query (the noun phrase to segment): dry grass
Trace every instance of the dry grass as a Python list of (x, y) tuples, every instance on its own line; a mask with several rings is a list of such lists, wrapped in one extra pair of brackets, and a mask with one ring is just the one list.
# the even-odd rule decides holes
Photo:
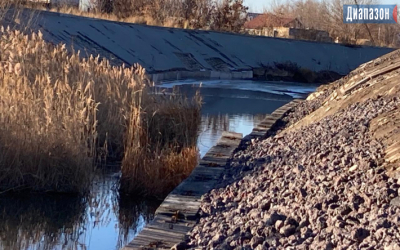
[(56, 190), (68, 192), (82, 189), (89, 183), (95, 145), (96, 131), (95, 126), (97, 105), (92, 97), (94, 93), (91, 85), (79, 78), (73, 85), (68, 77), (71, 67), (75, 62), (76, 56), (68, 57), (65, 49), (60, 46), (53, 47), (42, 40), (40, 36), (34, 35), (30, 38), (15, 31), (6, 31), (2, 28), (0, 46), (0, 149), (0, 186), (1, 190), (31, 189), (38, 191), (49, 191)]
[[(0, 41), (0, 188), (1, 192), (27, 189), (40, 192), (83, 192), (88, 189), (96, 165), (110, 159), (124, 160), (122, 184), (123, 190), (129, 192), (141, 186), (143, 193), (162, 193), (162, 188), (168, 189), (176, 185), (187, 176), (196, 164), (197, 158), (196, 140), (200, 118), (200, 99), (188, 100), (176, 94), (170, 96), (154, 95), (145, 90), (148, 84), (144, 69), (138, 65), (129, 68), (111, 66), (107, 60), (100, 60), (91, 56), (87, 59), (82, 59), (78, 53), (69, 53), (63, 44), (55, 46), (45, 42), (39, 33), (28, 36), (16, 31), (2, 29)], [(149, 178), (161, 181), (149, 183)]]
[(200, 114), (201, 100), (199, 96), (189, 100), (176, 94), (171, 96), (158, 95), (154, 96), (149, 96), (145, 99), (147, 103), (142, 110), (135, 108), (131, 115), (129, 130), (126, 137), (127, 143), (122, 168), (121, 191), (125, 193), (138, 193), (155, 196), (163, 196), (167, 194), (191, 173), (198, 161), (198, 151), (196, 146), (198, 133), (200, 124)]
[(106, 60), (99, 62), (98, 58), (80, 59), (78, 53), (69, 54), (63, 45), (54, 46), (47, 43), (39, 35), (33, 34), (30, 38), (16, 31), (3, 30), (1, 31), (0, 52), (0, 190), (29, 189), (35, 191), (75, 192), (85, 190), (90, 182), (96, 157), (106, 150), (110, 152), (123, 151), (123, 137), (125, 125), (124, 117), (128, 117), (130, 104), (134, 92), (143, 89), (141, 80), (144, 72), (139, 66), (130, 68), (111, 67)]
[[(143, 68), (137, 64), (129, 68), (124, 66), (118, 67), (111, 66), (107, 60), (91, 56), (85, 59), (80, 56), (79, 52), (68, 51), (65, 45), (53, 45), (44, 41), (40, 33), (28, 36), (18, 31), (6, 30), (2, 28), (0, 42), (0, 194), (10, 191), (28, 190), (38, 192), (73, 192), (82, 193), (88, 190), (96, 166), (110, 160), (123, 160), (124, 164), (123, 170), (122, 185), (124, 192), (131, 192), (141, 186), (141, 193), (160, 194), (163, 187), (169, 189), (178, 184), (189, 174), (196, 164), (197, 158), (196, 140), (200, 118), (200, 100), (196, 98), (191, 100), (175, 95), (170, 96), (152, 95), (146, 88), (149, 84)], [(0, 4), (0, 15), (10, 10), (18, 14), (18, 0), (9, 0)], [(160, 182), (149, 182), (149, 177)]]
[(113, 13), (105, 13), (96, 11), (92, 11), (88, 12), (79, 10), (79, 8), (73, 7), (63, 6), (59, 7), (55, 7), (48, 9), (41, 6), (29, 6), (35, 9), (43, 10), (60, 13), (86, 17), (91, 18), (128, 23), (143, 24), (155, 26), (159, 26), (175, 28), (186, 28), (184, 29), (190, 28), (187, 23), (181, 18), (172, 18), (174, 17), (165, 18), (165, 20), (157, 19), (148, 14), (135, 15), (131, 15), (126, 17), (121, 17)]
[(225, 0), (223, 1), (217, 0), (143, 0), (88, 0), (89, 12), (79, 10), (79, 8), (71, 6), (53, 4), (49, 9), (36, 4), (33, 5), (28, 2), (27, 6), (32, 8), (88, 17), (107, 20), (131, 23), (136, 23), (168, 27), (191, 29), (218, 30), (232, 32), (240, 32), (246, 19), (247, 13), (247, 7), (244, 6), (242, 0)]

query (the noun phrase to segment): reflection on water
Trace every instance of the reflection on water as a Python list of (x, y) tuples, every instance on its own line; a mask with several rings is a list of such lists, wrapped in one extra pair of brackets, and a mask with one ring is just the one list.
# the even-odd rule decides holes
[(244, 114), (230, 115), (226, 114), (222, 115), (216, 115), (204, 114), (202, 117), (202, 124), (201, 129), (198, 140), (198, 146), (200, 151), (200, 155), (203, 156), (210, 148), (216, 144), (221, 135), (223, 131), (234, 131), (246, 135), (250, 133), (254, 127), (264, 119), (265, 115), (254, 115)]
[(117, 188), (119, 173), (100, 175), (103, 176), (95, 180), (91, 197), (89, 200), (88, 209), (86, 213), (88, 218), (85, 222), (86, 232), (81, 239), (85, 244), (88, 249), (119, 249), (125, 245), (137, 235), (147, 222), (151, 220), (157, 207), (158, 207), (161, 201), (145, 200), (135, 200), (130, 197), (119, 197)]
[(24, 196), (14, 197), (4, 196), (0, 198), (0, 249), (54, 249), (57, 245), (62, 244), (64, 248), (75, 249), (79, 246), (78, 238), (81, 233), (79, 229), (85, 219), (84, 217), (85, 206), (83, 201), (74, 197), (62, 196)]
[(116, 174), (108, 174), (104, 177), (98, 178), (93, 185), (91, 197), (86, 199), (64, 195), (14, 195), (0, 196), (0, 249), (36, 249), (40, 250), (55, 249), (97, 249), (101, 250), (118, 249), (127, 244), (144, 226), (152, 217), (160, 201), (133, 200), (129, 198), (119, 198), (114, 187), (117, 183)]
[[(75, 250), (73, 249), (108, 250), (119, 249), (133, 239), (149, 220), (151, 220), (160, 201), (134, 200), (130, 198), (118, 197), (116, 185), (120, 174), (116, 173), (102, 174), (94, 181), (90, 197), (84, 198), (72, 197), (64, 195), (48, 195), (0, 196), (0, 249), (26, 249), (33, 250), (62, 249)], [(202, 124), (198, 140), (201, 157), (217, 142), (223, 131), (233, 131), (246, 135), (268, 114), (288, 102), (294, 97), (301, 97), (315, 88), (291, 83), (273, 84), (248, 81), (215, 81), (205, 82), (199, 89), (199, 85), (193, 85), (194, 81), (187, 81), (179, 87), (182, 92), (189, 97), (199, 90), (203, 98), (202, 117)], [(169, 83), (161, 86), (164, 94), (168, 94), (177, 83)]]
[(202, 157), (218, 141), (223, 131), (230, 131), (240, 133), (244, 136), (250, 133), (254, 127), (264, 119), (265, 115), (271, 113), (278, 108), (289, 102), (295, 98), (305, 97), (308, 93), (314, 91), (316, 86), (307, 85), (295, 83), (276, 83), (266, 82), (244, 81), (239, 80), (231, 81), (221, 80), (201, 82), (188, 80), (177, 83), (165, 83), (157, 87), (162, 89), (164, 94), (177, 89), (182, 93), (191, 98), (198, 90), (203, 98), (202, 117), (202, 125), (198, 140), (198, 146)]

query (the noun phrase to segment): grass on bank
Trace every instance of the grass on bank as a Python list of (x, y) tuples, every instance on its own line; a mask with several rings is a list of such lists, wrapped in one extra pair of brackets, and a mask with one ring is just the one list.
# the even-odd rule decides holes
[(68, 192), (85, 189), (89, 182), (93, 169), (92, 164), (94, 155), (96, 138), (96, 112), (98, 104), (93, 100), (94, 89), (90, 82), (89, 72), (85, 72), (86, 62), (80, 62), (76, 55), (68, 56), (64, 47), (50, 45), (44, 42), (40, 35), (33, 34), (30, 38), (17, 31), (6, 30), (2, 27), (0, 47), (0, 189), (4, 191), (10, 190), (29, 189), (36, 191), (53, 191)]
[[(184, 179), (189, 175), (198, 162), (197, 136), (201, 119), (200, 109), (201, 107), (201, 99), (198, 95), (191, 100), (176, 94), (170, 96), (162, 95), (154, 95), (143, 98), (147, 104), (141, 110), (136, 107), (133, 107), (129, 129), (126, 136), (126, 144), (125, 155), (122, 166), (121, 190), (126, 193), (140, 193), (144, 190), (148, 195), (163, 196), (167, 194)], [(146, 157), (150, 155), (153, 157)]]
[(186, 29), (191, 28), (188, 21), (181, 18), (168, 17), (162, 20), (156, 19), (150, 15), (146, 14), (138, 15), (133, 15), (125, 17), (120, 17), (113, 13), (107, 13), (92, 11), (82, 11), (76, 7), (61, 6), (61, 7), (46, 8), (39, 6), (30, 6), (26, 6), (35, 9), (44, 10), (52, 12), (67, 14), (92, 18), (113, 21), (120, 22), (151, 25), (154, 26), (160, 26), (174, 28), (182, 28)]
[[(180, 98), (153, 98), (146, 89), (148, 82), (143, 68), (138, 65), (128, 68), (123, 66), (117, 67), (111, 66), (109, 62), (92, 56), (83, 60), (78, 52), (69, 53), (64, 45), (53, 45), (45, 42), (40, 34), (25, 35), (18, 31), (7, 30), (3, 28), (0, 33), (0, 192), (26, 190), (38, 192), (84, 192), (88, 189), (96, 164), (110, 159), (123, 160), (122, 186), (133, 186), (148, 181), (139, 179), (150, 177), (141, 173), (142, 163), (153, 163), (145, 168), (151, 169), (153, 181), (158, 190), (160, 184), (171, 178), (167, 183), (179, 183), (195, 165), (193, 158), (197, 157), (195, 146), (199, 116), (199, 102)], [(158, 174), (166, 161), (170, 163), (169, 168), (174, 168), (173, 173), (167, 176)], [(140, 185), (143, 193), (154, 193), (153, 189), (147, 185)], [(184, 161), (180, 158), (183, 154), (191, 160)], [(180, 171), (187, 171), (183, 174), (176, 174)], [(153, 164), (156, 160), (161, 164)], [(129, 187), (125, 192), (131, 192)]]

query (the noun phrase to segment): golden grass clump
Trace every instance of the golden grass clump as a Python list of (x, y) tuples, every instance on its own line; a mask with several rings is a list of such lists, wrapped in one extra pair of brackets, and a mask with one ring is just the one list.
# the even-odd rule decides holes
[(81, 58), (79, 52), (69, 52), (65, 45), (53, 45), (44, 41), (41, 33), (33, 33), (29, 36), (17, 31), (2, 28), (0, 42), (0, 192), (26, 190), (41, 192), (85, 192), (89, 187), (96, 165), (107, 160), (123, 160), (121, 188), (124, 192), (132, 192), (140, 189), (143, 194), (159, 194), (164, 193), (180, 183), (191, 171), (197, 163), (197, 152), (196, 145), (198, 129), (200, 122), (200, 98), (186, 99), (176, 93), (169, 96), (152, 93), (147, 87), (149, 84), (144, 70), (139, 64), (129, 68), (111, 66), (109, 62), (92, 56), (86, 59)]
[(2, 27), (0, 45), (0, 189), (4, 191), (27, 189), (36, 191), (78, 192), (88, 189), (96, 157), (103, 149), (123, 151), (124, 116), (128, 117), (129, 111), (130, 94), (142, 88), (142, 84), (138, 84), (138, 79), (144, 72), (139, 66), (135, 68), (113, 67), (105, 60), (99, 62), (98, 58), (81, 59), (78, 53), (69, 54), (64, 45), (54, 46), (44, 41), (41, 34), (24, 35), (17, 31), (5, 30)]
[(167, 194), (191, 173), (198, 161), (198, 150), (196, 146), (198, 133), (201, 119), (200, 111), (201, 103), (201, 99), (198, 95), (192, 99), (185, 98), (175, 93), (170, 96), (159, 95), (149, 96), (145, 99), (146, 103), (143, 110), (135, 108), (131, 115), (130, 125), (125, 139), (127, 143), (122, 167), (121, 190), (126, 193), (140, 193), (155, 196), (163, 196)]
[(81, 81), (70, 84), (68, 77), (68, 72), (74, 62), (74, 57), (68, 57), (65, 49), (61, 46), (54, 47), (44, 42), (40, 35), (25, 36), (16, 31), (6, 31), (2, 27), (0, 46), (0, 188), (3, 190), (32, 189), (36, 191), (51, 191), (56, 190), (68, 192), (82, 189), (88, 182), (90, 178), (92, 159), (96, 134), (95, 126), (97, 105), (93, 99), (93, 89), (89, 83)]

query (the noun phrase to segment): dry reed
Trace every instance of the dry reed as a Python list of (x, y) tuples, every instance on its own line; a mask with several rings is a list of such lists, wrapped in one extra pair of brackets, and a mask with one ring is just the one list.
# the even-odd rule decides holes
[(68, 57), (66, 50), (59, 46), (54, 47), (44, 42), (40, 35), (25, 36), (16, 31), (5, 31), (2, 27), (0, 46), (0, 145), (0, 186), (1, 190), (30, 189), (37, 191), (50, 191), (57, 190), (65, 192), (81, 190), (83, 186), (87, 185), (90, 178), (91, 166), (91, 152), (94, 148), (96, 133), (95, 127), (97, 105), (93, 99), (93, 89), (90, 84), (78, 81), (72, 86), (68, 78), (68, 72), (75, 57)]
[(123, 137), (125, 125), (124, 117), (128, 117), (132, 93), (141, 89), (143, 85), (139, 84), (144, 72), (140, 66), (130, 68), (112, 67), (107, 60), (100, 61), (96, 58), (81, 59), (78, 53), (69, 54), (64, 45), (54, 46), (45, 42), (40, 34), (33, 33), (30, 37), (19, 32), (2, 29), (0, 45), (0, 173), (0, 189), (4, 191), (26, 189), (37, 191), (77, 192), (88, 189), (96, 157), (105, 150), (123, 152)]
[(191, 173), (198, 161), (198, 151), (196, 145), (200, 122), (200, 115), (201, 99), (198, 95), (192, 99), (185, 98), (177, 94), (169, 96), (160, 95), (148, 96), (142, 99), (148, 104), (143, 105), (144, 109), (140, 110), (134, 106), (131, 116), (131, 122), (126, 137), (126, 143), (125, 156), (122, 167), (121, 191), (127, 193), (143, 194), (162, 197), (168, 193)]
[(53, 45), (45, 42), (40, 34), (25, 35), (18, 31), (0, 29), (0, 192), (28, 189), (32, 191), (47, 192), (84, 192), (88, 189), (96, 164), (112, 159), (123, 160), (122, 177), (122, 191), (131, 192), (140, 186), (143, 193), (160, 194), (176, 185), (189, 174), (196, 164), (197, 158), (196, 140), (200, 118), (200, 98), (187, 99), (175, 94), (170, 96), (154, 95), (145, 88), (148, 84), (144, 69), (138, 65), (128, 68), (124, 66), (118, 67), (111, 66), (109, 62), (92, 56), (82, 59), (79, 53), (69, 52), (64, 45)]
[(184, 29), (190, 28), (186, 25), (185, 27), (185, 21), (181, 18), (168, 17), (163, 20), (156, 19), (148, 14), (135, 15), (131, 15), (126, 17), (121, 17), (113, 13), (107, 13), (96, 11), (82, 11), (78, 8), (74, 7), (63, 6), (50, 8), (46, 8), (37, 5), (33, 6), (28, 5), (25, 7), (30, 7), (33, 9), (44, 10), (48, 11), (85, 17), (98, 19), (128, 23), (143, 24), (155, 26), (160, 26), (174, 28), (186, 28)]

